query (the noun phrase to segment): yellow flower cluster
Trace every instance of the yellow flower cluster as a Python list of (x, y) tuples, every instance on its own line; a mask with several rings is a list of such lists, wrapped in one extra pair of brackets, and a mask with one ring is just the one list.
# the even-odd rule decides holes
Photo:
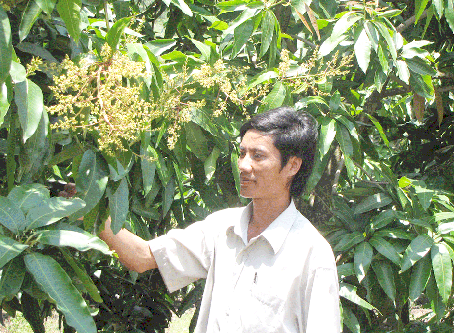
[(124, 142), (129, 144), (137, 140), (141, 131), (149, 130), (151, 121), (160, 115), (155, 106), (140, 97), (142, 90), (143, 81), (148, 77), (144, 63), (131, 61), (128, 57), (118, 52), (109, 55), (109, 51), (105, 47), (101, 56), (107, 56), (105, 62), (92, 62), (85, 59), (76, 64), (67, 57), (58, 67), (60, 75), (54, 77), (55, 85), (51, 87), (56, 101), (54, 105), (49, 107), (49, 112), (58, 116), (58, 121), (51, 126), (57, 129), (66, 129), (78, 133), (92, 133), (94, 138), (98, 138), (99, 149), (112, 154), (117, 150), (127, 149)]

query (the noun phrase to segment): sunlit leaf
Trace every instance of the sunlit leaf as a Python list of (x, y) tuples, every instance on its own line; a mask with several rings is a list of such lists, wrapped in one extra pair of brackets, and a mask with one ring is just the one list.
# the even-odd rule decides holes
[(20, 243), (6, 236), (0, 235), (0, 268), (1, 268), (5, 265), (11, 260), (16, 257), (29, 247), (28, 245)]
[(409, 296), (412, 301), (415, 301), (419, 297), (426, 287), (429, 280), (432, 269), (432, 264), (430, 258), (427, 256), (425, 256), (415, 264), (412, 270), (411, 275), (409, 290)]
[(449, 300), (451, 293), (452, 288), (453, 268), (452, 263), (449, 252), (446, 247), (443, 243), (436, 243), (431, 248), (431, 252), (432, 264), (435, 278), (438, 288), (440, 294), (444, 303), (447, 304)]
[(427, 235), (420, 235), (413, 239), (412, 241), (405, 251), (403, 259), (402, 258), (401, 273), (412, 267), (414, 264), (428, 253), (434, 243), (433, 239)]
[[(4, 96), (4, 87), (6, 92), (6, 86), (2, 85), (8, 75), (10, 70), (12, 58), (12, 50), (13, 52), (12, 44), (11, 29), (8, 17), (0, 5), (0, 50), (2, 55), (0, 58), (0, 78), (1, 96)], [(0, 117), (0, 124), (2, 121), (2, 117)], [(0, 108), (0, 115), (2, 113)]]
[(354, 253), (354, 265), (355, 273), (360, 283), (366, 275), (371, 263), (373, 255), (373, 251), (372, 247), (369, 243), (365, 241), (356, 246)]
[(372, 267), (374, 271), (380, 285), (385, 292), (388, 297), (394, 302), (396, 297), (396, 286), (394, 280), (394, 276), (392, 268), (388, 262), (382, 261), (372, 261)]

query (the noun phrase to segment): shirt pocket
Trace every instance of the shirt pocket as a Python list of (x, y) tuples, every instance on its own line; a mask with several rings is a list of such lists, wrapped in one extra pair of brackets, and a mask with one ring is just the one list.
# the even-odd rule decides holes
[(284, 300), (271, 292), (269, 289), (262, 288), (254, 284), (251, 289), (251, 293), (243, 314), (246, 315), (242, 321), (244, 325), (243, 332), (254, 333), (276, 333), (282, 331), (278, 328), (282, 323), (282, 313), (284, 305)]

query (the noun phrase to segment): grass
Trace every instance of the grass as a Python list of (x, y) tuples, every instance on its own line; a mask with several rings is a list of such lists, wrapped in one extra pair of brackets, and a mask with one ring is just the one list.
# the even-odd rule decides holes
[[(11, 317), (3, 311), (4, 326), (0, 326), (0, 333), (33, 333), (32, 329), (28, 323), (23, 317), (21, 312), (16, 312), (16, 317)], [(45, 327), (46, 333), (59, 333), (60, 331), (58, 327), (58, 316), (59, 315), (55, 314), (48, 318), (45, 322)]]

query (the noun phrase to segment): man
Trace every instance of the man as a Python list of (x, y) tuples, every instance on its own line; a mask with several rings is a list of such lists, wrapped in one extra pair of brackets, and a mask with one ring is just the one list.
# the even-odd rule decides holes
[(240, 132), (241, 140), (238, 164), (240, 172), (241, 196), (253, 199), (247, 207), (222, 210), (212, 214), (203, 221), (194, 223), (184, 230), (171, 230), (168, 234), (147, 242), (123, 229), (116, 236), (111, 232), (108, 221), (100, 235), (118, 254), (121, 261), (130, 269), (141, 272), (158, 267), (170, 293), (200, 279), (206, 279), (206, 283), (197, 324), (196, 332), (235, 332), (260, 333), (275, 332), (336, 333), (340, 331), (339, 301), (336, 267), (333, 254), (329, 245), (308, 220), (296, 210), (292, 198), (300, 195), (312, 168), (316, 146), (317, 136), (316, 122), (310, 115), (282, 107), (258, 115), (243, 125)]

